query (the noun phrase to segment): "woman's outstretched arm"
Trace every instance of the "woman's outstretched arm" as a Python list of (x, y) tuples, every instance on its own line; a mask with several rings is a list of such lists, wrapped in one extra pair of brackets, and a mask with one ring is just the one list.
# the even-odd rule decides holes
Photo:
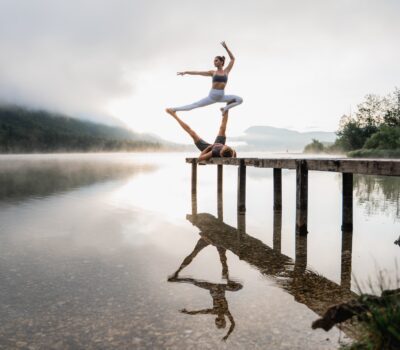
[(226, 74), (230, 74), (229, 73), (231, 70), (235, 61), (235, 58), (231, 51), (228, 48), (225, 42), (221, 42), (221, 44), (225, 49), (227, 52), (230, 58), (230, 61), (226, 68), (224, 70)]
[(228, 309), (227, 314), (229, 321), (230, 319), (231, 325), (227, 333), (222, 339), (222, 340), (226, 341), (229, 336), (233, 331), (235, 327), (235, 322), (231, 314)]
[(206, 161), (212, 158), (212, 151), (209, 151), (199, 156), (198, 159), (200, 161)]
[(209, 76), (213, 76), (214, 72), (215, 71), (209, 70), (211, 71), (190, 71), (178, 72), (177, 75), (196, 75)]
[(191, 315), (202, 314), (213, 314), (214, 312), (214, 310), (213, 309), (209, 309), (197, 310), (189, 311), (185, 309), (181, 309), (180, 312)]

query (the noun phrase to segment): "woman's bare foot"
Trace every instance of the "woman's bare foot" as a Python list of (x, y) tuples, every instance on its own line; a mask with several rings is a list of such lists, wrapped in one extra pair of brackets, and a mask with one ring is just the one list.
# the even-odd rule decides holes
[(220, 110), (222, 113), (223, 115), (225, 112), (225, 111), (224, 107), (221, 107)]
[(167, 108), (166, 111), (167, 113), (173, 116), (176, 116), (176, 112), (171, 108)]

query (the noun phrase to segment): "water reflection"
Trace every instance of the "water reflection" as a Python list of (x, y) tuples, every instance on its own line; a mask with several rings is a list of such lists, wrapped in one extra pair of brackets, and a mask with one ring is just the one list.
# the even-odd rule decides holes
[[(327, 308), (333, 304), (348, 301), (356, 295), (351, 292), (349, 283), (337, 284), (307, 268), (307, 235), (296, 235), (296, 257), (294, 261), (289, 257), (283, 254), (278, 250), (272, 249), (261, 241), (240, 230), (226, 224), (209, 213), (201, 213), (196, 215), (187, 215), (187, 219), (200, 230), (202, 239), (213, 245), (230, 251), (244, 261), (257, 269), (264, 275), (272, 279), (276, 284), (293, 296), (295, 300), (305, 305), (319, 315), (323, 315)], [(349, 276), (351, 271), (351, 262), (347, 259), (342, 259), (343, 275)]]
[(369, 216), (375, 215), (380, 213), (400, 219), (400, 177), (354, 175), (354, 185), (355, 195), (360, 203), (365, 207), (366, 213)]
[(59, 160), (56, 158), (44, 158), (14, 159), (6, 158), (0, 159), (0, 202), (18, 202), (29, 198), (44, 197), (54, 194), (68, 191), (96, 183), (127, 178), (133, 175), (142, 172), (148, 172), (154, 170), (156, 166), (125, 162), (111, 162), (107, 160), (86, 159), (78, 156), (72, 158)]
[(226, 291), (234, 292), (240, 290), (243, 286), (239, 283), (230, 279), (226, 255), (226, 249), (222, 247), (215, 245), (218, 252), (222, 268), (222, 278), (226, 279), (227, 283), (214, 283), (202, 280), (191, 278), (185, 278), (179, 277), (179, 273), (192, 262), (199, 252), (212, 243), (202, 236), (202, 233), (200, 232), (201, 237), (196, 244), (193, 251), (185, 258), (176, 272), (167, 279), (170, 282), (189, 283), (197, 287), (208, 290), (212, 298), (213, 303), (213, 307), (211, 308), (190, 311), (182, 308), (181, 312), (190, 315), (207, 314), (212, 315), (216, 315), (215, 324), (217, 328), (225, 328), (227, 324), (225, 317), (226, 316), (230, 322), (229, 330), (222, 340), (226, 340), (233, 331), (235, 326), (234, 318), (229, 310), (228, 303), (225, 294)]

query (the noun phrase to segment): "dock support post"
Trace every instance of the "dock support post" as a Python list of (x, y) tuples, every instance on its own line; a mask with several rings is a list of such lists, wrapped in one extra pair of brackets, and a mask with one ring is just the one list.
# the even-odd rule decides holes
[(277, 168), (273, 168), (273, 178), (274, 196), (274, 200), (273, 209), (276, 210), (281, 210), (282, 208), (282, 169)]
[(238, 196), (237, 203), (238, 213), (243, 215), (246, 211), (246, 167), (244, 161), (245, 160), (241, 160), (238, 169)]
[(353, 226), (353, 173), (343, 173), (342, 182), (342, 224), (341, 228), (342, 232), (342, 240), (341, 263), (341, 286), (345, 288), (350, 290), (351, 286), (352, 255), (352, 248)]
[(282, 218), (282, 169), (274, 168), (273, 171), (273, 187), (274, 191), (273, 214), (274, 212), (273, 221), (273, 249), (281, 253), (281, 240)]
[(300, 274), (304, 272), (306, 270), (307, 264), (307, 235), (303, 235), (298, 233), (296, 233), (295, 248), (295, 272)]
[(308, 233), (307, 229), (308, 209), (308, 173), (307, 164), (305, 160), (301, 160), (296, 163), (296, 234), (304, 235)]
[(217, 205), (218, 219), (223, 220), (223, 165), (217, 165)]
[(281, 241), (282, 221), (282, 211), (280, 210), (274, 210), (273, 223), (273, 249), (279, 252), (281, 252)]
[(192, 211), (192, 215), (197, 215), (197, 165), (196, 161), (192, 161), (192, 165), (191, 182), (191, 187)]
[(237, 229), (239, 236), (239, 240), (241, 235), (246, 233), (246, 214), (244, 213), (239, 213), (238, 211), (237, 220)]
[(353, 229), (353, 173), (343, 173), (342, 176), (342, 231), (352, 231)]
[(341, 286), (349, 291), (351, 288), (351, 282), (352, 260), (352, 243), (353, 231), (342, 231), (342, 240), (341, 263)]

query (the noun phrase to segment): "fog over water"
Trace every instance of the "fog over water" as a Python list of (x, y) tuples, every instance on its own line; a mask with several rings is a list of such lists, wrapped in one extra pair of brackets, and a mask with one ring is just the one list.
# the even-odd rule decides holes
[(237, 171), (235, 167), (224, 166), (223, 221), (217, 217), (216, 167), (200, 166), (198, 176), (198, 216), (191, 216), (190, 166), (184, 162), (182, 154), (71, 154), (64, 155), (1, 156), (0, 229), (0, 344), (7, 348), (30, 346), (34, 348), (95, 348), (99, 346), (125, 348), (265, 348), (265, 344), (278, 349), (334, 349), (338, 347), (339, 329), (329, 331), (311, 330), (311, 324), (334, 300), (346, 300), (356, 293), (355, 278), (361, 282), (375, 278), (377, 267), (393, 280), (396, 276), (395, 264), (400, 248), (393, 243), (399, 235), (398, 188), (397, 178), (355, 177), (354, 224), (352, 247), (342, 261), (341, 204), (341, 180), (339, 174), (313, 172), (309, 173), (309, 235), (299, 240), (294, 233), (295, 203), (295, 172), (283, 170), (283, 203), (280, 248), (276, 246), (277, 229), (273, 224), (272, 193), (272, 170), (248, 168), (247, 195), (247, 211), (245, 229), (237, 229), (236, 199)]

